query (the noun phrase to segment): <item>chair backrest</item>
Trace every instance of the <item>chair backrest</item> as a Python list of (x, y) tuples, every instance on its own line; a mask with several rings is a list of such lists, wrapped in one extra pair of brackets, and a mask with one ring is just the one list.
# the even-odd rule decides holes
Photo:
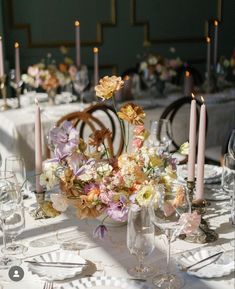
[[(65, 120), (72, 122), (74, 128), (77, 128), (79, 133), (79, 137), (85, 140), (89, 137), (90, 134), (96, 132), (94, 131), (108, 128), (103, 124), (103, 122), (90, 114), (85, 112), (73, 112), (64, 116), (60, 119), (57, 121), (56, 126), (59, 127)], [(106, 138), (107, 146), (109, 150), (110, 155), (113, 156), (113, 145), (111, 136), (108, 135)], [(47, 152), (47, 157), (51, 156), (49, 151), (47, 151)]]
[(123, 136), (121, 132), (121, 125), (120, 121), (114, 108), (108, 105), (102, 103), (98, 103), (98, 104), (93, 105), (84, 110), (84, 112), (88, 113), (97, 118), (102, 120), (105, 124), (106, 127), (109, 128), (112, 133), (112, 140), (114, 151), (114, 156), (118, 157), (119, 156), (120, 156), (123, 151), (124, 147), (124, 141)]
[[(172, 144), (177, 151), (183, 142), (188, 140), (189, 139), (185, 139), (182, 143), (182, 139), (180, 143), (177, 142), (174, 136), (173, 123), (175, 118), (177, 114), (181, 108), (187, 105), (190, 105), (191, 101), (191, 98), (189, 97), (183, 97), (179, 99), (170, 104), (168, 107), (166, 107), (162, 114), (161, 113), (160, 119), (168, 119), (168, 120), (170, 123), (171, 130)], [(202, 102), (196, 99), (197, 109), (197, 121), (196, 128), (197, 126), (197, 131), (198, 133), (199, 123), (199, 117), (200, 107), (202, 103)], [(181, 122), (185, 122), (180, 124), (180, 127), (181, 129), (188, 126), (184, 125), (186, 126), (183, 125), (187, 122), (189, 123), (189, 119), (185, 119), (185, 118), (181, 120)], [(206, 131), (207, 133), (208, 121), (208, 116), (206, 112)], [(188, 132), (187, 130), (187, 134), (188, 136)]]

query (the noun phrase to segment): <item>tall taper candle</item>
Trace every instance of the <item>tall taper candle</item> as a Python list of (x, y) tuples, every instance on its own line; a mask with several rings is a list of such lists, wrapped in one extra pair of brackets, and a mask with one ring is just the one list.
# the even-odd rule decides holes
[(218, 45), (218, 27), (219, 23), (216, 19), (214, 22), (214, 66), (216, 69), (217, 61)]
[(94, 85), (95, 87), (98, 83), (99, 79), (99, 70), (98, 57), (98, 53), (99, 51), (97, 47), (95, 47), (93, 48), (94, 58)]
[(39, 104), (37, 99), (35, 99), (36, 108), (35, 115), (35, 165), (36, 183), (36, 193), (40, 193), (43, 192), (43, 189), (41, 185), (40, 184), (40, 175), (42, 172), (42, 148), (41, 129), (41, 113)]
[(197, 166), (196, 183), (196, 200), (203, 199), (204, 191), (204, 173), (205, 153), (205, 146), (206, 126), (206, 106), (205, 106), (203, 97), (201, 97), (203, 102), (201, 106), (200, 113), (199, 130), (198, 147)]
[(195, 178), (195, 168), (196, 148), (196, 125), (197, 121), (196, 106), (196, 99), (195, 101), (194, 96), (192, 93), (192, 98), (190, 112), (190, 118), (189, 137), (189, 145), (188, 164), (188, 181), (192, 182)]
[(76, 46), (76, 63), (77, 67), (80, 67), (81, 65), (81, 53), (80, 49), (81, 51), (80, 45), (81, 47), (80, 38), (80, 23), (79, 21), (75, 21), (75, 30)]
[(14, 46), (15, 48), (15, 79), (17, 84), (19, 83), (21, 79), (20, 66), (20, 60), (19, 47), (19, 43), (17, 42), (16, 41)]
[(3, 49), (2, 38), (0, 35), (0, 76), (1, 78), (4, 74), (4, 60)]
[(210, 74), (211, 58), (211, 41), (210, 37), (206, 37), (207, 47), (207, 66), (206, 71), (207, 69), (207, 78), (209, 84), (210, 78)]
[(183, 90), (184, 96), (191, 96), (191, 95), (193, 91), (193, 77), (190, 72), (186, 70), (185, 72), (184, 79), (184, 92)]

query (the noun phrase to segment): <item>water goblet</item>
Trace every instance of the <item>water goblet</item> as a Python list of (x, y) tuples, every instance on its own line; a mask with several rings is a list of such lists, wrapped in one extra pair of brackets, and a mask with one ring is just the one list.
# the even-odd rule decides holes
[[(176, 191), (172, 189), (172, 191), (166, 194), (163, 187), (159, 186), (155, 193), (155, 197), (152, 199), (151, 206), (149, 206), (150, 214), (152, 222), (162, 231), (166, 238), (167, 242), (167, 256), (166, 273), (159, 274), (153, 278), (153, 283), (157, 288), (166, 289), (179, 289), (183, 287), (184, 283), (183, 279), (175, 273), (170, 272), (171, 247), (171, 242), (181, 233), (182, 229), (182, 223), (179, 221), (182, 214), (185, 213), (192, 212), (186, 196), (182, 197), (182, 191), (180, 192), (181, 196), (177, 195)], [(177, 207), (173, 206), (177, 199), (182, 203), (178, 203)], [(158, 199), (157, 205), (152, 201)]]
[(228, 145), (228, 152), (233, 158), (234, 160), (235, 158), (235, 129), (234, 129), (231, 134)]
[(144, 260), (145, 256), (150, 255), (154, 249), (154, 234), (155, 232), (153, 223), (151, 221), (148, 208), (144, 207), (137, 209), (135, 207), (131, 207), (129, 211), (128, 217), (127, 232), (127, 246), (131, 254), (136, 256), (138, 260), (138, 264), (136, 267), (128, 269), (127, 272), (131, 275), (137, 278), (145, 278), (153, 274), (153, 268), (149, 267), (144, 264)]

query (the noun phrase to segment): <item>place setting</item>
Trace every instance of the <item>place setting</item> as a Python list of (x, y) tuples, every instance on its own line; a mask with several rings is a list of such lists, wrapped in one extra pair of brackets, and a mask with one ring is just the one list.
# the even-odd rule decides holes
[[(235, 266), (234, 252), (235, 248), (235, 129), (234, 125), (235, 103), (235, 54), (230, 40), (232, 3), (206, 4), (200, 0), (197, 5), (172, 3), (170, 15), (166, 3), (143, 3), (131, 0), (128, 6), (123, 1), (97, 2), (75, 1), (48, 3), (37, 1), (32, 5), (15, 2), (0, 4), (0, 99), (0, 289), (218, 289), (233, 289)], [(176, 17), (184, 15), (181, 22)], [(188, 31), (192, 24), (195, 29)]]

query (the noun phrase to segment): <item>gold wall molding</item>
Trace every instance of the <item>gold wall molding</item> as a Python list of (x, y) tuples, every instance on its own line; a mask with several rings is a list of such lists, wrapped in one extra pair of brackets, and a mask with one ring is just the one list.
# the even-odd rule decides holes
[[(137, 0), (129, 0), (131, 1), (130, 5), (131, 9), (130, 14), (130, 21), (132, 26), (143, 26), (144, 32), (144, 39), (143, 43), (146, 44), (156, 44), (160, 43), (164, 44), (171, 43), (198, 43), (203, 42), (205, 41), (205, 37), (177, 37), (157, 38), (152, 38), (150, 35), (150, 25), (148, 21), (142, 20), (138, 20), (136, 16), (137, 4)], [(217, 0), (217, 20), (222, 21), (222, 14), (223, 0)], [(209, 27), (212, 22), (215, 20), (213, 19), (209, 19), (209, 23), (207, 20), (206, 23), (205, 30), (205, 34), (209, 31)]]
[[(27, 47), (30, 48), (51, 48), (63, 46), (70, 47), (76, 46), (74, 41), (62, 41), (64, 40), (53, 42), (34, 42), (32, 38), (32, 32), (31, 25), (27, 23), (15, 23), (14, 18), (13, 0), (5, 0), (6, 6), (8, 11), (10, 28), (13, 29), (17, 29), (24, 30), (26, 31), (27, 39)], [(96, 26), (96, 39), (94, 40), (89, 40), (85, 41), (81, 40), (81, 45), (84, 46), (101, 46), (103, 43), (103, 32), (104, 28), (108, 27), (112, 27), (116, 26), (117, 20), (117, 0), (110, 0), (110, 21), (103, 21), (97, 23)], [(73, 24), (71, 20), (71, 28)]]

